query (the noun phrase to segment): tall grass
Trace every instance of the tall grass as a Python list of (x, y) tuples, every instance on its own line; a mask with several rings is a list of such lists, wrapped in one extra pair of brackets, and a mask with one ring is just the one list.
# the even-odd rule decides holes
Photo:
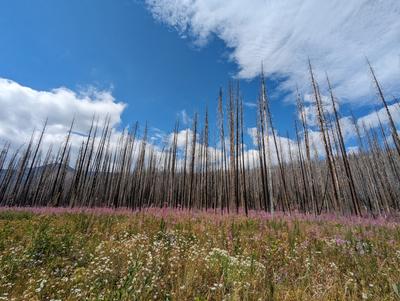
[(0, 300), (352, 300), (399, 300), (400, 276), (397, 269), (400, 265), (400, 230), (397, 224), (386, 219), (334, 218), (329, 215), (314, 216), (297, 214), (283, 216), (278, 212), (273, 218), (269, 213), (249, 211), (249, 217), (234, 212), (229, 215), (168, 209), (147, 209), (145, 213), (110, 208), (82, 210), (78, 208), (46, 208), (0, 209)]

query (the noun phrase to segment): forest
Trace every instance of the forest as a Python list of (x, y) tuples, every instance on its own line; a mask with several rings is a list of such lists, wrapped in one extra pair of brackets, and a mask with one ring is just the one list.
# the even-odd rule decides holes
[[(45, 150), (41, 144), (46, 133), (46, 123), (41, 131), (33, 133), (29, 142), (22, 146), (16, 146), (9, 142), (4, 144), (0, 153), (0, 206), (19, 207), (91, 207), (129, 208), (133, 210), (155, 207), (160, 208), (164, 207), (194, 210), (208, 210), (221, 213), (258, 211), (291, 213), (296, 212), (318, 215), (324, 213), (372, 217), (394, 215), (400, 210), (400, 139), (393, 116), (394, 110), (400, 110), (399, 100), (386, 98), (372, 66), (368, 63), (371, 80), (375, 87), (380, 104), (385, 113), (385, 123), (378, 116), (380, 127), (372, 128), (358, 122), (354, 116), (350, 119), (357, 138), (357, 151), (349, 151), (345, 141), (343, 125), (337, 97), (328, 76), (326, 78), (327, 91), (321, 92), (310, 61), (308, 73), (313, 94), (312, 105), (315, 110), (318, 130), (312, 130), (307, 115), (304, 98), (296, 92), (297, 118), (294, 122), (295, 139), (280, 137), (274, 125), (265, 78), (262, 71), (256, 117), (257, 126), (253, 133), (256, 149), (248, 152), (244, 137), (246, 133), (243, 101), (239, 83), (230, 83), (226, 93), (220, 90), (216, 109), (218, 124), (217, 128), (210, 129), (208, 109), (202, 119), (197, 113), (193, 116), (191, 129), (181, 131), (177, 120), (173, 132), (159, 150), (150, 144), (147, 124), (141, 132), (137, 123), (119, 135), (115, 134), (107, 119), (100, 121), (95, 117), (79, 148), (75, 153), (71, 143), (74, 127), (73, 121), (62, 145), (52, 145)], [(213, 133), (214, 143), (210, 142)]]

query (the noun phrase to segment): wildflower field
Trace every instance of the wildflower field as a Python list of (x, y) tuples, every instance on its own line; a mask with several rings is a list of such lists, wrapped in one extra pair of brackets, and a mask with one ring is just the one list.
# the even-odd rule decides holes
[(396, 220), (382, 219), (340, 218), (326, 215), (318, 217), (296, 214), (287, 217), (278, 213), (273, 217), (267, 214), (251, 212), (250, 216), (181, 211), (175, 210), (149, 209), (144, 212), (133, 212), (121, 209), (114, 211), (110, 209), (53, 209), (49, 208), (21, 209), (2, 208), (0, 212), (0, 300), (352, 300), (400, 300), (400, 227)]

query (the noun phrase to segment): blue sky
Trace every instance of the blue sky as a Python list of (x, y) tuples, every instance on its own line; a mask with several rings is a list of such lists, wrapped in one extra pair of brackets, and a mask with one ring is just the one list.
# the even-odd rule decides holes
[[(365, 56), (369, 57), (382, 81), (386, 93), (399, 96), (400, 53), (399, 48), (400, 21), (396, 12), (400, 11), (399, 1), (376, 2), (365, 0), (358, 0), (346, 5), (337, 0), (325, 4), (315, 0), (277, 1), (256, 0), (250, 5), (247, 1), (235, 0), (228, 3), (211, 0), (147, 0), (143, 1), (115, 0), (16, 0), (0, 2), (0, 78), (5, 79), (0, 84), (0, 99), (1, 111), (0, 139), (13, 139), (17, 136), (25, 137), (50, 114), (55, 116), (55, 124), (65, 130), (74, 113), (90, 121), (91, 110), (102, 113), (111, 111), (116, 124), (121, 128), (136, 121), (167, 133), (171, 131), (177, 117), (181, 119), (182, 128), (191, 126), (183, 123), (182, 110), (191, 115), (196, 111), (202, 113), (207, 105), (210, 112), (211, 122), (215, 122), (216, 104), (219, 87), (225, 88), (231, 78), (240, 78), (244, 102), (256, 102), (259, 80), (257, 76), (263, 61), (271, 92), (274, 121), (281, 135), (285, 137), (287, 129), (293, 137), (294, 98), (286, 97), (298, 85), (306, 100), (310, 92), (306, 61), (310, 57), (321, 80), (327, 70), (332, 77), (341, 106), (345, 113), (352, 107), (357, 117), (377, 123), (371, 113), (375, 107), (380, 108), (365, 63)], [(255, 127), (255, 108), (246, 108), (246, 127)], [(374, 21), (380, 15), (385, 17), (378, 24)], [(84, 122), (79, 130), (84, 131), (88, 124)], [(126, 103), (126, 107), (114, 105), (121, 102)]]
[[(237, 65), (227, 59), (228, 50), (222, 41), (216, 38), (205, 47), (200, 48), (192, 44), (190, 39), (182, 39), (175, 31), (155, 20), (143, 3), (125, 0), (120, 1), (108, 0), (93, 1), (85, 0), (56, 1), (50, 0), (29, 1), (25, 0), (18, 0), (0, 3), (0, 35), (2, 39), (0, 46), (0, 76), (37, 90), (49, 90), (62, 86), (76, 91), (91, 86), (101, 89), (111, 89), (115, 98), (128, 104), (122, 116), (123, 125), (137, 120), (143, 125), (147, 120), (149, 125), (168, 131), (172, 130), (177, 114), (184, 109), (189, 115), (196, 111), (204, 112), (205, 105), (209, 107), (211, 117), (214, 118), (219, 86), (225, 88), (228, 81), (237, 72)], [(246, 101), (255, 102), (258, 89), (258, 79), (252, 81), (244, 80), (241, 84)], [(275, 101), (273, 106), (274, 112), (286, 112), (277, 119), (280, 128), (285, 129), (287, 122), (292, 128), (290, 112), (287, 106)], [(252, 126), (255, 113), (254, 109), (247, 109), (248, 121)]]

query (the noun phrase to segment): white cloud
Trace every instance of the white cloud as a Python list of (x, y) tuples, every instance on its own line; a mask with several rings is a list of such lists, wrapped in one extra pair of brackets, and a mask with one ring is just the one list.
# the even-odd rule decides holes
[(349, 154), (358, 154), (359, 152), (360, 151), (358, 146), (351, 146), (347, 148), (348, 155)]
[[(291, 155), (294, 160), (297, 158), (297, 142), (289, 138), (281, 136), (276, 132), (275, 135), (276, 140), (279, 153), (283, 162), (289, 161), (290, 157), (290, 149), (292, 153)], [(265, 135), (264, 139), (264, 143), (271, 156), (271, 160), (272, 164), (277, 164), (278, 160), (275, 143), (274, 138), (272, 132), (267, 135)], [(258, 146), (257, 128), (248, 128), (247, 131), (248, 135), (252, 138), (253, 145)], [(255, 150), (251, 150), (247, 151), (251, 154), (254, 154)]]
[(348, 140), (352, 138), (356, 137), (356, 129), (353, 123), (353, 121), (351, 117), (347, 116), (340, 118), (339, 121), (343, 136), (345, 140)]
[(107, 115), (110, 119), (110, 126), (114, 128), (121, 122), (121, 115), (125, 107), (125, 103), (117, 102), (109, 91), (99, 91), (92, 89), (83, 93), (77, 93), (66, 88), (60, 88), (49, 91), (38, 91), (22, 85), (10, 80), (0, 78), (0, 140), (10, 142), (17, 147), (28, 141), (34, 129), (39, 130), (43, 127), (46, 118), (48, 118), (48, 123), (44, 143), (47, 147), (51, 142), (57, 147), (63, 142), (68, 131), (73, 118), (75, 118), (72, 140), (74, 146), (78, 146), (82, 140), (82, 136), (88, 132), (94, 115), (98, 118), (101, 126)]
[[(192, 139), (193, 139), (193, 133), (191, 129), (187, 128), (187, 129), (180, 130), (176, 135), (177, 147), (181, 149), (184, 149), (186, 145), (187, 142), (189, 147), (190, 147)], [(171, 143), (172, 145), (174, 138), (174, 133), (170, 133), (169, 136), (169, 143)]]
[(257, 108), (258, 106), (256, 102), (243, 102), (243, 105), (248, 108), (253, 109)]
[(161, 144), (165, 142), (166, 137), (166, 133), (162, 130), (158, 128), (154, 127), (151, 127), (149, 131), (150, 132), (150, 136), (149, 141), (153, 144)]
[(182, 121), (183, 125), (185, 125), (186, 126), (191, 124), (193, 120), (192, 119), (187, 113), (186, 110), (182, 110), (177, 114), (179, 119)]
[(366, 55), (375, 67), (377, 75), (388, 93), (400, 93), (398, 83), (400, 76), (400, 0), (354, 0), (350, 1), (334, 0), (330, 1), (312, 0), (256, 0), (252, 1), (236, 0), (227, 1), (213, 0), (146, 0), (148, 7), (156, 19), (177, 29), (182, 36), (191, 35), (199, 46), (206, 44), (213, 35), (222, 39), (231, 50), (230, 58), (238, 64), (239, 68), (238, 76), (244, 78), (251, 78), (257, 75), (263, 61), (267, 75), (283, 76), (289, 78), (279, 86), (283, 89), (294, 89), (297, 82), (301, 87), (308, 87), (307, 58), (311, 57), (317, 74), (323, 75), (328, 71), (338, 95), (354, 102), (364, 103), (377, 99), (367, 98), (373, 90), (365, 59)]
[[(364, 123), (367, 128), (376, 128), (380, 126), (379, 123), (379, 119), (383, 125), (387, 125), (389, 124), (389, 120), (388, 115), (385, 108), (382, 108), (378, 110), (370, 113), (358, 119), (357, 124), (362, 128)], [(393, 104), (388, 106), (389, 109), (393, 120), (394, 120), (395, 124), (400, 124), (400, 110), (398, 104)]]
[[(383, 126), (389, 126), (389, 119), (385, 108), (380, 104), (378, 109), (360, 117), (355, 121), (362, 132), (364, 125), (368, 128), (379, 128), (379, 119)], [(311, 94), (304, 94), (304, 113), (308, 126), (317, 131), (319, 130), (318, 113)], [(348, 140), (356, 137), (356, 129), (350, 116), (344, 116), (339, 119), (341, 127), (342, 133), (345, 139)], [(400, 107), (398, 103), (389, 103), (388, 107), (389, 109), (393, 120), (396, 125), (400, 125)], [(331, 116), (332, 120), (334, 120), (334, 111), (330, 98), (322, 95), (322, 102), (324, 109), (325, 116)], [(340, 105), (336, 102), (336, 108), (339, 112)], [(299, 114), (298, 119), (302, 118)]]
[[(0, 142), (9, 141), (16, 147), (28, 142), (34, 128), (39, 131), (48, 117), (48, 123), (43, 147), (45, 151), (52, 143), (56, 150), (65, 140), (71, 121), (75, 117), (74, 133), (71, 138), (74, 155), (78, 154), (77, 150), (89, 129), (94, 114), (102, 121), (106, 116), (110, 116), (110, 125), (113, 129), (113, 134), (111, 140), (111, 146), (116, 147), (122, 134), (117, 128), (121, 120), (121, 115), (125, 107), (125, 103), (117, 102), (110, 92), (93, 90), (85, 93), (77, 93), (66, 88), (61, 88), (49, 91), (38, 91), (6, 79), (0, 79)], [(150, 128), (151, 134), (146, 149), (148, 155), (152, 151), (158, 159), (162, 155), (159, 141), (169, 144), (173, 142), (174, 134), (165, 132), (156, 128)], [(177, 143), (179, 155), (177, 165), (182, 166), (183, 152), (188, 138), (188, 156), (190, 157), (193, 134), (191, 128), (184, 128), (177, 132)], [(278, 147), (282, 146), (282, 160), (289, 160), (289, 144), (292, 150), (292, 155), (296, 159), (297, 147), (296, 141), (277, 135)], [(245, 159), (249, 158), (251, 167), (253, 158), (257, 159), (257, 150), (253, 149), (257, 145), (256, 128), (250, 128), (247, 132), (253, 142), (253, 147), (245, 146)], [(350, 117), (343, 116), (340, 120), (344, 136), (347, 141), (355, 136), (355, 131)], [(321, 135), (316, 125), (309, 133), (310, 138), (321, 156), (325, 155)], [(363, 123), (370, 127), (379, 127), (377, 114), (373, 112), (359, 118), (357, 122), (361, 127)], [(216, 156), (216, 160), (221, 160), (221, 140), (214, 146), (209, 146), (210, 160)], [(268, 139), (272, 162), (276, 165), (277, 159), (273, 137), (271, 133), (263, 139)], [(400, 112), (398, 104), (391, 104), (390, 109), (396, 123), (400, 123)], [(136, 138), (133, 157), (137, 157), (140, 148), (141, 138)], [(380, 109), (378, 113), (383, 124), (389, 123), (384, 109)], [(332, 113), (328, 99), (323, 96), (323, 102), (328, 112)], [(308, 108), (312, 103), (310, 97), (306, 95), (305, 100)], [(196, 141), (196, 152), (200, 152), (201, 144)], [(185, 111), (181, 111), (180, 116), (190, 119)], [(225, 138), (226, 149), (229, 153), (229, 139)], [(349, 150), (355, 152), (355, 148), (349, 147)], [(315, 113), (307, 113), (315, 117)]]

